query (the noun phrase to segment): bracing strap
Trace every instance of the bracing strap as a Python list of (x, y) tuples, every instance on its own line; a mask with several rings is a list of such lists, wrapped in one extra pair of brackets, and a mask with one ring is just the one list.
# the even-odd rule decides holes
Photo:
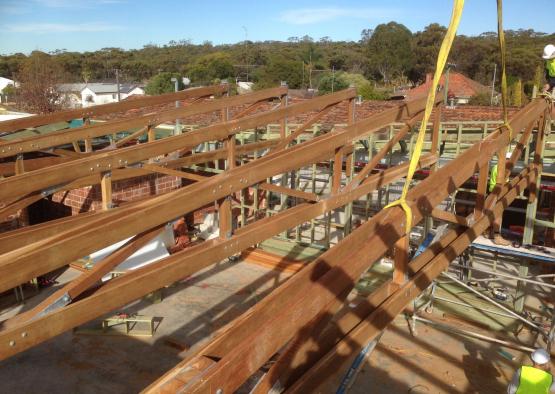
[(428, 94), (424, 115), (420, 125), (416, 144), (410, 160), (408, 172), (402, 192), (401, 197), (397, 200), (386, 206), (385, 209), (396, 206), (400, 206), (404, 210), (406, 217), (406, 233), (408, 234), (412, 227), (412, 211), (410, 207), (407, 203), (406, 198), (410, 185), (418, 164), (422, 151), (427, 124), (432, 112), (435, 103), (436, 91), (455, 37), (456, 33), (461, 17), (464, 4), (464, 0), (454, 0), (452, 13), (450, 23), (440, 49), (437, 60), (433, 81)]
[(501, 61), (502, 74), (501, 75), (501, 90), (502, 96), (503, 118), (503, 126), (507, 128), (509, 132), (509, 140), (512, 141), (513, 133), (512, 127), (510, 125), (508, 119), (507, 103), (508, 101), (507, 83), (506, 72), (506, 46), (504, 32), (503, 28), (502, 7), (502, 0), (497, 0), (497, 11), (498, 33)]

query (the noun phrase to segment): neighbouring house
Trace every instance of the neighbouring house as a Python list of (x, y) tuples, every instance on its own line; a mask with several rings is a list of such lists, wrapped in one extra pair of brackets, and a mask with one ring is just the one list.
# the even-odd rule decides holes
[[(118, 101), (117, 84), (113, 83), (89, 83), (81, 90), (81, 103), (83, 107), (93, 106), (94, 105), (111, 103)], [(120, 99), (123, 100), (132, 95), (144, 95), (145, 93), (144, 88), (138, 84), (120, 83)]]
[(7, 101), (7, 98), (2, 92), (5, 87), (9, 85), (16, 86), (16, 83), (12, 80), (7, 78), (1, 77), (0, 78), (0, 103)]
[(252, 82), (237, 82), (237, 90), (238, 94), (243, 94), (252, 92), (253, 90), (254, 83)]
[[(460, 73), (450, 71), (448, 83), (448, 96), (453, 105), (467, 104), (469, 102), (470, 98), (478, 94), (491, 93), (491, 88), (469, 78)], [(427, 74), (426, 81), (422, 84), (406, 92), (406, 96), (408, 99), (412, 99), (420, 97), (424, 97), (428, 94), (432, 81), (432, 74)], [(445, 85), (445, 78), (446, 74), (442, 74), (439, 85), (443, 88)]]
[(82, 103), (81, 92), (87, 85), (86, 83), (66, 83), (57, 85), (57, 89), (62, 95), (62, 100), (64, 107), (71, 108), (78, 108), (82, 107)]

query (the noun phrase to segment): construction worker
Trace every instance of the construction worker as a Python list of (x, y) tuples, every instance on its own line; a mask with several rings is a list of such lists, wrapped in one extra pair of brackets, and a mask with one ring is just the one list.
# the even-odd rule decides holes
[(543, 88), (543, 92), (551, 92), (555, 86), (555, 45), (550, 44), (545, 46), (542, 57), (545, 61), (545, 77), (547, 82)]
[(550, 355), (545, 349), (539, 348), (534, 351), (531, 355), (533, 366), (523, 366), (516, 371), (507, 389), (507, 394), (548, 394), (555, 393), (555, 383), (552, 375), (550, 372)]

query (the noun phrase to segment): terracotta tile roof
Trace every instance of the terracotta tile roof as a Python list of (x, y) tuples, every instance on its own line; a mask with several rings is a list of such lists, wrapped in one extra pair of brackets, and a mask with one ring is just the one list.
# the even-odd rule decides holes
[[(453, 122), (454, 121), (480, 121), (491, 120), (493, 121), (502, 119), (501, 107), (477, 106), (461, 105), (454, 108), (445, 108), (442, 117), (443, 121)], [(398, 101), (374, 101), (365, 101), (355, 106), (355, 116), (356, 120), (364, 119), (390, 108), (400, 105)], [(167, 103), (169, 104), (152, 107), (129, 110), (125, 113), (113, 114), (103, 117), (105, 120), (114, 119), (131, 118), (163, 110), (174, 109), (175, 103)], [(197, 125), (201, 127), (216, 123), (221, 121), (221, 111), (215, 111), (181, 119), (181, 124), (186, 125)], [(340, 103), (318, 122), (324, 125), (345, 124), (347, 120), (347, 107), (346, 103)], [(288, 123), (295, 124), (303, 123), (317, 112), (314, 111), (294, 117), (288, 118)], [(262, 105), (250, 114), (255, 114), (271, 110), (276, 107), (277, 102), (269, 102)], [(248, 106), (244, 105), (230, 108), (230, 113), (231, 117), (239, 113)], [(293, 97), (288, 101), (292, 105), (306, 100)], [(509, 114), (516, 112), (519, 108), (509, 108)], [(183, 101), (182, 106), (190, 105), (190, 101)]]
[[(448, 89), (457, 97), (464, 97), (466, 98), (471, 97), (479, 93), (488, 93), (491, 89), (479, 83), (463, 75), (463, 74), (451, 71), (449, 77), (449, 84)], [(426, 82), (406, 92), (408, 98), (414, 98), (427, 95), (431, 86), (431, 75), (428, 75)], [(444, 87), (445, 73), (440, 79), (440, 85)]]

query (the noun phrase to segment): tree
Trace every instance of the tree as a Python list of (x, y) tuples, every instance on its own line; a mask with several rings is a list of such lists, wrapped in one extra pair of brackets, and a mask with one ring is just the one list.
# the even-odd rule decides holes
[(9, 101), (13, 99), (15, 97), (16, 93), (16, 89), (14, 85), (10, 84), (8, 84), (2, 89), (1, 94), (5, 97), (5, 101)]
[(471, 97), (468, 103), (469, 105), (484, 106), (490, 106), (491, 104), (491, 98), (490, 94), (486, 93), (479, 93)]
[(357, 88), (357, 94), (361, 96), (364, 100), (386, 100), (390, 97), (389, 93), (384, 91), (380, 91), (376, 90), (370, 82), (364, 84)]
[(304, 64), (299, 61), (290, 60), (279, 58), (272, 58), (266, 66), (258, 68), (254, 73), (254, 77), (256, 81), (256, 86), (258, 89), (278, 86), (281, 81), (286, 81), (290, 88), (297, 89), (301, 87), (303, 70)]
[(408, 72), (411, 68), (413, 64), (412, 39), (412, 34), (408, 28), (401, 24), (394, 22), (378, 25), (366, 43), (366, 50), (369, 58), (370, 74), (380, 76), (383, 81), (387, 83), (394, 77)]
[(151, 78), (145, 88), (145, 92), (150, 95), (157, 95), (165, 93), (170, 93), (175, 91), (175, 83), (170, 80), (175, 77), (178, 81), (178, 87), (180, 90), (184, 88), (182, 81), (182, 77), (178, 73), (162, 72)]
[(313, 42), (311, 40), (305, 39), (306, 35), (302, 40), (304, 48), (301, 54), (301, 58), (305, 66), (308, 76), (309, 88), (312, 88), (312, 71), (316, 68), (315, 63), (319, 61), (322, 57), (322, 53), (318, 49), (317, 45)]
[[(309, 36), (292, 37), (287, 41), (240, 42), (235, 44), (212, 44), (208, 42), (196, 45), (186, 40), (173, 41), (165, 45), (148, 44), (139, 49), (104, 48), (93, 52), (69, 52), (65, 50), (56, 50), (49, 55), (65, 70), (67, 77), (64, 82), (83, 81), (83, 71), (88, 71), (85, 75), (88, 81), (114, 80), (114, 68), (120, 69), (120, 81), (145, 81), (160, 72), (175, 72), (192, 77), (195, 84), (209, 83), (222, 78), (237, 77), (239, 72), (246, 73), (247, 67), (237, 69), (235, 65), (248, 65), (249, 78), (257, 73), (259, 85), (263, 82), (274, 85), (281, 80), (287, 80), (290, 86), (297, 86), (296, 79), (300, 75), (299, 87), (314, 84), (323, 73), (314, 70), (333, 69), (350, 73), (361, 73), (371, 80), (383, 80), (390, 84), (407, 77), (414, 82), (422, 81), (427, 73), (434, 69), (437, 51), (445, 30), (443, 26), (432, 24), (413, 35), (402, 25), (393, 22), (362, 31), (360, 41), (332, 41), (325, 37), (315, 41)], [(543, 73), (542, 49), (546, 44), (555, 42), (555, 34), (548, 34), (527, 30), (506, 31), (507, 50), (507, 74), (515, 80), (522, 79), (526, 94), (530, 94), (532, 82), (541, 80)], [(485, 85), (491, 85), (495, 63), (499, 66), (499, 50), (496, 32), (487, 32), (476, 36), (456, 36), (449, 60), (457, 65), (456, 70)], [(12, 55), (0, 55), (0, 76), (14, 79), (28, 57), (20, 52)], [(297, 61), (295, 68), (281, 63), (279, 78), (264, 74), (263, 69), (271, 63), (278, 59), (288, 62)], [(291, 70), (292, 74), (281, 73), (284, 68)], [(499, 86), (499, 68), (495, 85)]]
[(336, 73), (327, 73), (320, 79), (318, 87), (318, 94), (322, 95), (325, 94), (345, 89), (349, 87), (349, 81), (345, 77), (345, 73), (340, 72)]
[(92, 72), (88, 69), (83, 69), (81, 73), (82, 78), (85, 83), (88, 83), (90, 80), (92, 76)]
[[(354, 73), (339, 72), (335, 74), (333, 91), (343, 90), (351, 85), (355, 87), (357, 94), (366, 100), (384, 100), (388, 98), (387, 94), (375, 90), (371, 82), (366, 79), (362, 74)], [(328, 74), (320, 80), (319, 93), (322, 94), (331, 92), (331, 81), (330, 74)]]
[(373, 34), (374, 30), (372, 29), (363, 29), (361, 33), (361, 38), (360, 42), (363, 44), (369, 43), (368, 42)]
[(519, 107), (523, 106), (522, 105), (522, 82), (520, 79), (514, 83), (511, 87), (511, 99), (512, 105)]
[(425, 79), (426, 74), (434, 71), (436, 66), (436, 61), (442, 41), (447, 29), (443, 26), (436, 23), (432, 23), (426, 27), (423, 31), (417, 32), (414, 36), (414, 65), (411, 74), (412, 80), (421, 80)]
[(149, 78), (153, 73), (153, 71), (146, 62), (139, 60), (131, 60), (125, 61), (121, 64), (121, 69), (124, 75), (125, 75), (130, 79), (136, 81), (143, 81)]
[(231, 77), (234, 77), (234, 69), (231, 56), (223, 52), (216, 52), (198, 58), (187, 70), (188, 75), (193, 82), (202, 83), (210, 83), (218, 79), (223, 79)]
[[(495, 63), (499, 64), (499, 53), (498, 44), (496, 36), (484, 35), (477, 37), (467, 37), (463, 36), (459, 37), (455, 40), (450, 58), (457, 64), (457, 70), (463, 73), (469, 77), (478, 81), (484, 84), (490, 84), (493, 74)], [(497, 68), (497, 75), (501, 74)]]
[(19, 108), (23, 110), (39, 113), (47, 113), (59, 110), (63, 107), (63, 102), (61, 93), (57, 91), (56, 86), (64, 81), (64, 74), (61, 67), (50, 55), (34, 50), (23, 64), (17, 75), (19, 86), (16, 90), (16, 102)]
[(360, 95), (363, 99), (368, 100), (384, 100), (388, 98), (388, 95), (382, 92), (379, 92), (375, 90), (372, 83), (368, 80), (361, 74), (355, 73), (343, 73), (343, 77), (348, 83), (356, 88), (357, 95)]

